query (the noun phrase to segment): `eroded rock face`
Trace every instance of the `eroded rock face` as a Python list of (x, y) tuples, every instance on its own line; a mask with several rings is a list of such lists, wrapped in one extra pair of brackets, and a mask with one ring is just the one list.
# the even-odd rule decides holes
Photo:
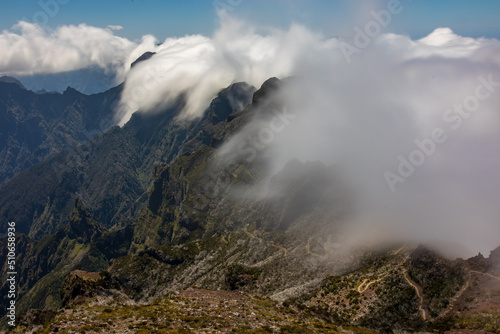
[(469, 266), (471, 270), (475, 270), (481, 272), (485, 272), (488, 268), (490, 265), (490, 259), (486, 259), (480, 252), (477, 256), (467, 259), (467, 263)]
[(79, 270), (74, 270), (67, 275), (64, 281), (61, 291), (61, 299), (63, 307), (66, 306), (72, 302), (95, 296), (105, 288), (109, 287), (108, 281), (106, 275), (95, 272), (87, 272)]
[(490, 253), (489, 260), (490, 263), (496, 265), (500, 265), (500, 246)]

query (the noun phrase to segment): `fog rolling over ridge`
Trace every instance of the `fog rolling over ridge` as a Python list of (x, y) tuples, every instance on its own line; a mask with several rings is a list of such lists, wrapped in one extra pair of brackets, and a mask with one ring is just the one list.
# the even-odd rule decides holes
[[(268, 160), (270, 177), (294, 157), (302, 161), (319, 161), (342, 170), (343, 180), (356, 190), (355, 216), (351, 218), (352, 238), (376, 234), (424, 242), (435, 239), (463, 244), (473, 254), (479, 251), (486, 253), (500, 244), (500, 210), (497, 203), (500, 196), (500, 119), (498, 114), (500, 103), (500, 41), (493, 39), (462, 37), (445, 27), (439, 28), (422, 39), (413, 40), (407, 36), (381, 32), (370, 36), (363, 32), (369, 22), (378, 22), (373, 15), (360, 15), (344, 37), (331, 38), (299, 25), (292, 25), (286, 30), (270, 27), (257, 27), (221, 12), (220, 27), (212, 37), (196, 35), (167, 39), (160, 44), (151, 36), (145, 36), (142, 41), (134, 42), (115, 36), (113, 30), (85, 26), (64, 26), (50, 33), (35, 25), (20, 22), (17, 33), (5, 31), (0, 35), (2, 50), (8, 50), (7, 41), (17, 40), (20, 48), (30, 50), (34, 36), (38, 36), (36, 48), (50, 50), (66, 57), (56, 67), (51, 57), (32, 59), (16, 58), (15, 49), (0, 64), (0, 74), (30, 74), (43, 69), (43, 73), (57, 73), (96, 65), (116, 74), (117, 82), (125, 78), (124, 90), (116, 114), (116, 123), (123, 126), (134, 112), (153, 112), (176, 101), (179, 95), (185, 94), (187, 104), (178, 118), (191, 119), (199, 117), (218, 91), (235, 82), (244, 81), (258, 88), (269, 77), (290, 78), (279, 93), (291, 117), (274, 125), (256, 118), (253, 125), (264, 129), (258, 146), (264, 144), (268, 151), (256, 149), (256, 154)], [(241, 151), (254, 143), (247, 138), (244, 129), (221, 149), (248, 157)], [(155, 52), (153, 56), (130, 69), (130, 64), (146, 51)], [(5, 69), (32, 69), (7, 73)], [(91, 38), (68, 38), (75, 35)], [(34, 57), (40, 53), (26, 52)], [(378, 5), (378, 14), (384, 7)]]
[[(301, 26), (292, 26), (286, 31), (272, 28), (263, 34), (249, 24), (223, 15), (220, 28), (212, 38), (193, 36), (170, 40), (151, 50), (157, 53), (130, 71), (125, 84), (119, 123), (123, 124), (136, 109), (145, 112), (173, 100), (180, 93), (187, 92), (187, 105), (181, 118), (198, 117), (207, 103), (219, 89), (235, 81), (246, 81), (258, 87), (268, 77), (293, 77), (280, 92), (292, 117), (275, 126), (258, 119), (248, 127), (262, 127), (260, 141), (273, 153), (264, 155), (271, 165), (270, 175), (280, 170), (290, 159), (297, 158), (303, 161), (321, 161), (328, 165), (335, 164), (343, 171), (343, 176), (356, 190), (356, 215), (351, 223), (354, 234), (371, 235), (374, 231), (381, 235), (420, 241), (439, 240), (459, 243), (469, 249), (469, 256), (479, 251), (487, 253), (499, 244), (500, 226), (498, 204), (500, 184), (499, 167), (500, 120), (498, 114), (500, 103), (500, 42), (493, 39), (461, 37), (446, 28), (439, 28), (421, 40), (412, 40), (405, 35), (381, 34), (372, 39), (368, 46), (346, 58), (342, 43), (355, 43), (351, 38), (326, 38)], [(252, 142), (243, 131), (223, 147), (223, 151), (233, 153), (240, 148), (242, 157), (253, 158), (244, 152)], [(257, 148), (256, 154), (265, 154)]]

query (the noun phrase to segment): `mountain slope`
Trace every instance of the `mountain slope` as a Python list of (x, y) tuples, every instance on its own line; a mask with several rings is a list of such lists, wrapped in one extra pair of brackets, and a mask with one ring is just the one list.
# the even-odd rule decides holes
[(0, 83), (0, 185), (14, 176), (29, 167), (46, 159), (68, 148), (75, 147), (87, 141), (96, 133), (101, 133), (109, 127), (114, 111), (114, 105), (118, 101), (121, 90), (121, 85), (103, 93), (92, 95), (84, 95), (73, 89), (68, 87), (63, 94), (48, 93), (44, 94), (37, 94), (27, 90), (16, 80), (12, 78), (8, 80), (4, 78)]
[(208, 108), (203, 118), (192, 121), (181, 121), (176, 118), (182, 107), (182, 100), (171, 107), (155, 114), (137, 114), (122, 128), (115, 127), (103, 134), (95, 136), (87, 143), (72, 150), (63, 152), (46, 161), (19, 174), (0, 189), (0, 216), (17, 222), (20, 232), (28, 234), (35, 238), (54, 232), (68, 216), (76, 195), (80, 196), (93, 217), (107, 227), (115, 225), (123, 226), (131, 222), (133, 214), (145, 200), (140, 197), (147, 189), (154, 175), (153, 171), (156, 165), (169, 162), (182, 150), (188, 151), (201, 144), (209, 143), (213, 132), (217, 130), (217, 124), (231, 113), (239, 110), (250, 101), (253, 88), (245, 84), (235, 84), (220, 92), (218, 96)]
[(499, 263), (495, 256), (498, 250), (492, 252), (488, 259), (480, 256), (483, 265), (481, 271), (476, 270), (477, 257), (465, 261), (460, 259), (451, 261), (426, 248), (421, 247), (402, 247), (392, 251), (384, 252), (372, 257), (359, 269), (345, 275), (328, 277), (323, 280), (320, 288), (291, 302), (311, 309), (338, 320), (389, 332), (393, 330), (406, 330), (440, 332), (453, 329), (472, 329), (495, 333), (500, 319), (498, 308), (500, 297), (500, 289)]
[[(86, 300), (80, 304), (73, 305), (72, 310), (65, 313), (53, 314), (44, 313), (50, 320), (46, 322), (42, 321), (40, 326), (34, 326), (29, 322), (23, 319), (19, 329), (27, 331), (37, 327), (37, 333), (65, 332), (72, 333), (84, 331), (90, 333), (289, 333), (344, 333), (369, 334), (375, 332), (347, 325), (339, 326), (320, 318), (313, 314), (294, 308), (285, 307), (272, 300), (239, 292), (215, 291), (196, 289), (188, 289), (177, 294), (170, 294), (145, 305), (139, 305), (129, 301), (125, 303), (117, 303), (116, 299), (103, 297)], [(37, 319), (43, 319), (43, 311)]]
[[(260, 190), (256, 180), (263, 172), (261, 164), (257, 159), (254, 164), (214, 162), (215, 147), (204, 143), (216, 145), (213, 136), (222, 139), (246, 124), (258, 111), (256, 104), (231, 117), (231, 108), (221, 108), (228, 105), (219, 97), (211, 105), (205, 119), (197, 123), (201, 130), (194, 133), (184, 147), (195, 147), (177, 158), (170, 164), (158, 168), (157, 178), (147, 200), (147, 204), (133, 224), (120, 229), (101, 234), (85, 245), (94, 261), (76, 262), (75, 266), (84, 267), (88, 270), (103, 270), (102, 265), (115, 257), (109, 271), (110, 275), (122, 284), (134, 299), (151, 298), (152, 290), (156, 294), (181, 288), (195, 283), (208, 288), (220, 288), (226, 286), (253, 286), (252, 282), (241, 281), (241, 275), (256, 268), (261, 280), (255, 287), (267, 295), (313, 281), (324, 272), (330, 273), (342, 270), (355, 264), (354, 254), (344, 258), (322, 248), (324, 243), (318, 239), (326, 230), (335, 228), (328, 216), (318, 220), (325, 212), (325, 204), (308, 202), (298, 211), (295, 203), (300, 200), (298, 196), (332, 173), (330, 169), (320, 164), (305, 164), (295, 161), (288, 165), (276, 180), (286, 179), (285, 191), (292, 195), (292, 202), (277, 200), (259, 200), (253, 196)], [(26, 297), (38, 290), (35, 282), (45, 285), (56, 272), (54, 267), (49, 267), (26, 286)], [(120, 136), (121, 132), (118, 128), (110, 131), (100, 144), (117, 141), (110, 139), (112, 135)], [(248, 186), (247, 200), (232, 195)], [(57, 280), (53, 279), (51, 289), (60, 286), (61, 277), (58, 273)], [(334, 182), (326, 185), (342, 193), (341, 187)], [(222, 177), (214, 177), (212, 182), (206, 172), (214, 172)], [(58, 249), (59, 242), (57, 237), (55, 241), (45, 242)], [(302, 261), (311, 261), (311, 266), (301, 267)], [(313, 251), (322, 253), (322, 259), (317, 258)], [(207, 196), (204, 200), (196, 201), (199, 195)], [(52, 240), (54, 234), (39, 240)], [(67, 191), (66, 196), (76, 193), (76, 187), (74, 192)], [(298, 217), (291, 221), (291, 212)], [(144, 120), (138, 115), (135, 122)], [(233, 268), (231, 273), (226, 272), (228, 268)], [(40, 261), (39, 266), (47, 267)], [(67, 182), (64, 175), (62, 183)], [(309, 238), (303, 237), (305, 231)]]
[[(103, 270), (107, 268), (108, 262), (100, 262), (98, 258), (93, 257), (94, 252), (91, 248), (91, 243), (104, 235), (105, 229), (99, 224), (93, 220), (83, 206), (80, 200), (77, 200), (70, 216), (68, 223), (60, 227), (56, 233), (36, 241), (31, 240), (25, 236), (21, 235), (16, 244), (16, 271), (18, 272), (16, 284), (19, 297), (16, 304), (18, 312), (23, 312), (31, 308), (58, 308), (60, 304), (60, 288), (65, 277), (72, 269), (86, 269)], [(6, 265), (5, 263), (1, 277), (2, 305), (6, 305), (8, 285), (6, 281)], [(6, 257), (6, 238), (1, 241), (1, 255)], [(5, 312), (2, 308), (2, 316)]]
[(269, 181), (272, 189), (279, 190), (279, 194), (261, 197), (267, 168), (264, 160), (258, 158), (250, 163), (242, 157), (229, 160), (219, 156), (222, 143), (231, 139), (233, 134), (249, 124), (256, 117), (268, 117), (267, 109), (278, 102), (271, 99), (276, 90), (265, 84), (253, 97), (267, 94), (268, 101), (255, 102), (239, 113), (230, 116), (213, 138), (211, 146), (203, 145), (188, 154), (180, 156), (171, 163), (159, 170), (146, 205), (130, 227), (134, 231), (128, 256), (116, 259), (108, 270), (111, 276), (124, 283), (126, 289), (137, 300), (147, 300), (153, 296), (194, 285), (209, 289), (220, 289), (228, 286), (249, 287), (260, 293), (283, 300), (299, 291), (318, 284), (324, 275), (344, 272), (357, 266), (360, 253), (355, 250), (336, 246), (342, 239), (340, 220), (348, 211), (348, 188), (338, 181), (337, 171), (318, 163), (303, 163), (293, 160)]
[[(36, 221), (30, 226), (47, 235), (38, 240), (22, 237), (24, 247), (18, 248), (18, 258), (23, 267), (19, 269), (23, 278), (19, 282), (21, 298), (18, 302), (19, 310), (35, 307), (60, 307), (59, 291), (64, 277), (70, 269), (101, 270), (107, 268), (109, 260), (128, 253), (134, 229), (127, 227), (107, 232), (99, 225), (83, 207), (82, 201), (77, 197), (76, 204), (70, 203), (71, 198), (75, 198), (79, 192), (84, 195), (94, 187), (105, 199), (109, 199), (110, 192), (114, 191), (119, 195), (118, 204), (123, 204), (125, 198), (135, 201), (142, 195), (141, 181), (134, 167), (143, 165), (149, 168), (157, 163), (157, 157), (149, 152), (163, 146), (165, 155), (171, 160), (181, 149), (186, 150), (210, 142), (212, 133), (227, 116), (251, 98), (252, 87), (245, 84), (234, 84), (220, 93), (207, 110), (206, 117), (189, 124), (192, 128), (174, 121), (173, 113), (148, 116), (136, 115), (132, 123), (124, 128), (114, 128), (104, 135), (81, 147), (75, 154), (85, 154), (88, 145), (95, 145), (88, 154), (87, 160), (74, 166), (64, 166), (60, 174), (53, 168), (54, 164), (70, 156), (74, 152), (64, 152), (56, 157), (61, 160), (50, 159), (25, 171), (6, 184), (3, 189), (10, 193), (10, 200), (25, 206), (22, 211), (25, 215), (17, 215), (16, 226), (22, 231), (22, 222), (31, 219), (27, 213), (31, 210), (35, 212), (35, 216), (45, 220)], [(29, 207), (29, 198), (33, 203), (49, 201), (49, 205), (42, 207)], [(9, 211), (12, 207), (9, 201), (3, 208), (8, 217), (16, 216)], [(50, 210), (59, 214), (59, 224), (55, 224)], [(100, 232), (89, 237), (81, 238), (95, 229)], [(129, 190), (134, 186), (133, 181), (139, 190), (135, 193)], [(81, 227), (80, 221), (89, 222), (87, 226)], [(141, 161), (138, 156), (149, 154)], [(79, 179), (76, 175), (89, 174)], [(81, 182), (89, 178), (89, 183)], [(55, 233), (50, 232), (50, 228), (55, 229)], [(153, 133), (145, 130), (154, 129)]]

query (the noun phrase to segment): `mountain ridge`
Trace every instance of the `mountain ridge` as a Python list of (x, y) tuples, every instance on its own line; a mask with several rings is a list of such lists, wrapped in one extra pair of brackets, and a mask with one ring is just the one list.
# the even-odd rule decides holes
[[(128, 210), (133, 209), (136, 201), (147, 189), (152, 179), (155, 166), (163, 161), (170, 162), (181, 150), (188, 150), (203, 143), (210, 144), (210, 135), (216, 128), (215, 124), (250, 98), (253, 88), (245, 84), (235, 84), (219, 93), (218, 104), (208, 108), (205, 117), (190, 123), (177, 122), (175, 118), (182, 105), (182, 101), (170, 108), (153, 115), (136, 114), (123, 128), (114, 127), (103, 133), (97, 133), (90, 141), (69, 151), (64, 151), (45, 161), (22, 172), (3, 186), (0, 195), (0, 216), (17, 221), (21, 232), (38, 237), (55, 230), (62, 220), (69, 215), (76, 192), (79, 192), (82, 199), (95, 218), (108, 227), (117, 224), (122, 226), (127, 224)], [(79, 95), (76, 91), (70, 89), (62, 96)], [(33, 194), (30, 201), (22, 195), (29, 192)], [(234, 101), (226, 98), (227, 94), (235, 94)], [(27, 189), (22, 193), (16, 193), (21, 189)], [(44, 175), (44, 179), (39, 178), (40, 173)], [(206, 117), (216, 117), (206, 121)], [(108, 183), (112, 178), (116, 183)], [(42, 182), (49, 183), (42, 186)]]
[(71, 147), (75, 147), (88, 141), (96, 133), (101, 133), (107, 130), (110, 125), (114, 113), (113, 106), (118, 99), (121, 92), (121, 85), (106, 92), (93, 95), (85, 95), (69, 87), (63, 94), (36, 94), (12, 82), (0, 82), (0, 162), (0, 184), (4, 184), (8, 180), (25, 169)]

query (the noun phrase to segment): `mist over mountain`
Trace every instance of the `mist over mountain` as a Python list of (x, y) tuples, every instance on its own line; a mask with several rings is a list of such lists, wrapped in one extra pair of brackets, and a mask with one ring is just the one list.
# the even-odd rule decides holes
[[(423, 241), (435, 238), (466, 244), (471, 248), (469, 256), (478, 251), (486, 252), (497, 245), (496, 236), (499, 232), (496, 186), (500, 181), (496, 172), (498, 163), (488, 157), (497, 150), (499, 120), (495, 111), (499, 104), (498, 83), (500, 65), (496, 56), (500, 49), (500, 43), (494, 39), (461, 37), (448, 28), (439, 28), (423, 39), (413, 40), (406, 36), (382, 33), (372, 39), (363, 36), (366, 46), (354, 52), (356, 35), (350, 45), (345, 38), (326, 38), (301, 26), (293, 25), (287, 31), (275, 29), (262, 33), (250, 24), (222, 15), (220, 28), (212, 38), (193, 36), (167, 40), (153, 49), (156, 54), (136, 66), (128, 73), (117, 115), (118, 124), (124, 124), (135, 110), (144, 113), (169, 104), (182, 93), (187, 102), (179, 117), (189, 119), (198, 117), (217, 90), (236, 80), (243, 80), (257, 86), (270, 76), (298, 78), (280, 93), (288, 108), (287, 113), (296, 116), (277, 131), (260, 119), (252, 126), (264, 128), (253, 149), (259, 155), (258, 146), (264, 141), (274, 153), (265, 155), (272, 167), (268, 177), (279, 170), (291, 159), (337, 164), (344, 169), (344, 176), (361, 192), (357, 199), (358, 215), (352, 224), (361, 229), (386, 230), (382, 235), (393, 234), (396, 239), (411, 238)], [(252, 142), (243, 129), (222, 151), (239, 152), (238, 148)], [(455, 207), (468, 208), (465, 213)]]
[[(151, 300), (193, 286), (204, 289), (238, 291), (265, 296), (300, 307), (308, 318), (319, 312), (338, 325), (348, 323), (375, 329), (399, 328), (404, 329), (440, 328), (439, 319), (449, 311), (444, 304), (454, 308), (466, 299), (472, 276), (485, 280), (496, 271), (493, 253), (488, 261), (481, 256), (467, 263), (449, 261), (423, 248), (397, 245), (377, 246), (379, 239), (353, 239), (351, 221), (358, 192), (343, 176), (343, 169), (318, 162), (290, 161), (269, 180), (271, 146), (264, 147), (254, 159), (239, 155), (229, 158), (224, 148), (242, 133), (250, 137), (259, 135), (258, 121), (274, 120), (276, 110), (282, 110), (284, 101), (281, 94), (294, 79), (282, 81), (275, 78), (266, 81), (258, 91), (246, 84), (235, 84), (222, 91), (210, 105), (202, 119), (181, 124), (174, 116), (183, 109), (182, 101), (175, 108), (152, 114), (135, 115), (123, 128), (115, 127), (89, 146), (83, 146), (78, 153), (84, 160), (63, 169), (58, 178), (55, 170), (43, 170), (55, 162), (64, 163), (64, 155), (29, 168), (2, 187), (2, 193), (14, 194), (24, 183), (31, 186), (31, 198), (9, 199), (21, 204), (36, 200), (34, 189), (49, 189), (40, 198), (54, 198), (54, 202), (45, 204), (44, 215), (58, 213), (60, 224), (50, 225), (54, 220), (34, 220), (29, 234), (39, 239), (23, 236), (19, 239), (18, 260), (21, 265), (19, 310), (73, 308), (74, 312), (64, 323), (59, 312), (31, 310), (21, 325), (31, 329), (31, 315), (40, 312), (44, 325), (56, 330), (77, 326), (73, 322), (83, 319), (79, 305), (99, 314), (86, 300), (105, 297), (104, 305), (147, 303)], [(144, 194), (134, 193), (127, 183), (137, 178), (127, 157), (149, 156), (158, 146), (172, 156), (169, 163), (144, 164), (156, 167), (153, 184)], [(96, 209), (87, 210), (85, 202), (92, 206), (114, 196), (123, 196), (116, 202), (107, 202), (107, 209), (131, 205), (123, 195), (139, 198), (138, 208), (130, 210), (132, 221), (117, 224), (108, 230), (92, 217), (100, 217)], [(86, 195), (98, 188), (106, 194), (93, 203)], [(114, 180), (115, 187), (103, 186), (108, 178)], [(100, 182), (96, 188), (85, 186), (89, 182)], [(140, 316), (142, 310), (139, 306), (131, 313)], [(481, 281), (480, 288), (490, 288), (487, 281)], [(30, 221), (29, 217), (18, 217), (17, 222)], [(1, 207), (10, 207), (10, 203), (3, 199)], [(2, 284), (1, 292), (8, 290), (8, 284)], [(446, 318), (450, 323), (463, 318)], [(194, 291), (203, 295), (210, 293), (205, 290)], [(62, 207), (70, 208), (66, 216)], [(279, 314), (289, 312), (285, 306)], [(183, 140), (184, 133), (192, 133)], [(108, 314), (110, 318), (122, 316)]]
[[(361, 14), (352, 35), (331, 38), (295, 22), (287, 28), (257, 26), (219, 10), (219, 25), (212, 36), (194, 35), (170, 37), (161, 42), (149, 34), (135, 42), (116, 35), (121, 26), (61, 25), (54, 29), (22, 21), (1, 33), (0, 92), (0, 215), (3, 222), (16, 222), (16, 249), (18, 332), (137, 332), (141, 330), (173, 332), (181, 327), (196, 332), (286, 333), (301, 332), (443, 332), (454, 329), (498, 332), (500, 225), (498, 221), (500, 116), (500, 40), (460, 36), (448, 27), (437, 28), (421, 39), (383, 31), (392, 9), (378, 0), (368, 20)], [(5, 261), (0, 278), (0, 324), (6, 328), (10, 270)], [(7, 224), (0, 224), (0, 255), (8, 257)]]

